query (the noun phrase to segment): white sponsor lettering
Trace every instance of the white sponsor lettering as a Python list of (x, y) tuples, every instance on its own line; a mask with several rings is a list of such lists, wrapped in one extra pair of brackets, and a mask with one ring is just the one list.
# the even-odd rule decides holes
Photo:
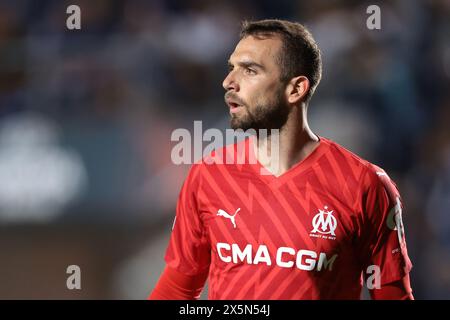
[(226, 243), (217, 243), (217, 251), (219, 256), (221, 260), (227, 263), (230, 263), (231, 261), (231, 257), (229, 256), (225, 257), (222, 253), (221, 251), (222, 249), (230, 251), (231, 249), (230, 245)]
[(232, 259), (234, 264), (238, 263), (238, 261), (242, 261), (247, 260), (247, 263), (250, 264), (252, 263), (251, 250), (252, 248), (250, 244), (247, 245), (243, 251), (242, 252), (237, 244), (232, 244)]
[(277, 250), (276, 263), (279, 267), (290, 268), (294, 265), (294, 262), (292, 261), (286, 261), (288, 262), (282, 261), (283, 254), (288, 254), (292, 256), (295, 256), (296, 253), (294, 249), (293, 248), (285, 247), (281, 247)]
[(323, 265), (326, 270), (329, 265), (329, 270), (332, 270), (333, 264), (337, 257), (337, 254), (333, 255), (330, 260), (329, 259), (328, 261), (325, 253), (320, 253), (317, 269), (317, 271), (321, 271)]
[(260, 245), (255, 249), (251, 244), (247, 244), (243, 249), (237, 244), (231, 244), (218, 242), (216, 246), (218, 255), (221, 261), (228, 263), (240, 263), (253, 264), (255, 265), (263, 263), (269, 266), (272, 265), (272, 260), (275, 256), (275, 262), (278, 267), (287, 268), (293, 268), (294, 266), (301, 270), (310, 271), (332, 270), (334, 262), (335, 262), (339, 254), (335, 254), (328, 258), (326, 253), (322, 252), (319, 253), (314, 251), (302, 249), (297, 251), (293, 248), (287, 247), (279, 247), (272, 255), (266, 245)]
[(269, 266), (272, 264), (269, 252), (266, 245), (262, 245), (260, 246), (259, 246), (254, 259), (253, 264), (265, 263)]
[[(296, 264), (297, 268), (302, 270), (309, 271), (313, 270), (315, 266), (316, 262), (315, 258), (317, 258), (317, 253), (313, 251), (307, 250), (299, 250), (297, 254)], [(306, 259), (308, 258), (303, 259), (303, 256), (308, 256), (312, 259)]]

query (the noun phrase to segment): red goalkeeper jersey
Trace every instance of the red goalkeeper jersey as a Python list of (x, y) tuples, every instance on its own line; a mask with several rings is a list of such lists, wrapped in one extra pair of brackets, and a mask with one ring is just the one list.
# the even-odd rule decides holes
[[(412, 265), (408, 256), (402, 220), (402, 202), (395, 184), (382, 169), (358, 157), (333, 141), (320, 137), (319, 146), (306, 158), (278, 177), (268, 173), (260, 163), (252, 160), (253, 149), (251, 139), (225, 147), (218, 152), (214, 152), (208, 160), (227, 153), (237, 159), (233, 164), (209, 164), (213, 161), (203, 161), (193, 165), (180, 193), (175, 220), (170, 241), (165, 258), (168, 266), (184, 274), (193, 275), (209, 271), (209, 299), (360, 299), (363, 281), (370, 280), (374, 287), (402, 279), (410, 270)], [(378, 281), (371, 281), (379, 274)]]

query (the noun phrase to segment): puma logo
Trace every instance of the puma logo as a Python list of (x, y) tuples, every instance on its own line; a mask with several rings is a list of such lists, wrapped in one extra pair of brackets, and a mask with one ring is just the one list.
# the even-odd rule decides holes
[(221, 216), (231, 220), (231, 221), (235, 229), (236, 227), (235, 218), (236, 214), (240, 211), (240, 208), (238, 208), (234, 214), (235, 215), (231, 215), (225, 211), (221, 209), (218, 210), (217, 215), (217, 216)]

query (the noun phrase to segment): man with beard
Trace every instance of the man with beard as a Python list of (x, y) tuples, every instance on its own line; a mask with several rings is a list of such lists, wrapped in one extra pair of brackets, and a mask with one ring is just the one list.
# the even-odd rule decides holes
[[(203, 160), (192, 167), (180, 193), (174, 225), (165, 258), (167, 265), (149, 299), (198, 299), (207, 278), (209, 284), (208, 299), (360, 299), (363, 282), (366, 284), (373, 299), (413, 299), (409, 276), (412, 265), (408, 256), (401, 216), (402, 208), (401, 198), (396, 186), (383, 169), (364, 160), (332, 141), (314, 134), (308, 126), (307, 107), (321, 78), (322, 66), (319, 48), (308, 30), (300, 24), (281, 20), (264, 20), (243, 23), (239, 41), (228, 62), (229, 72), (223, 83), (233, 129), (278, 129), (277, 135), (270, 134), (257, 143), (252, 138), (224, 148), (223, 154), (249, 150), (257, 159), (256, 163), (220, 164), (206, 164)], [(275, 157), (264, 150), (272, 139), (277, 139), (279, 154)], [(241, 143), (247, 148), (237, 148)]]

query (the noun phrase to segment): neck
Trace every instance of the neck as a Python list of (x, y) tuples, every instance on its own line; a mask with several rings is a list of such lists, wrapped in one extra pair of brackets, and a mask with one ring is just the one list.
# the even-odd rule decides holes
[(286, 172), (293, 166), (307, 157), (319, 144), (319, 139), (312, 131), (309, 127), (307, 120), (306, 109), (304, 106), (298, 106), (292, 110), (285, 125), (279, 130), (279, 134), (272, 134), (266, 137), (259, 137), (258, 142), (254, 146), (258, 161), (275, 176), (279, 176)]

